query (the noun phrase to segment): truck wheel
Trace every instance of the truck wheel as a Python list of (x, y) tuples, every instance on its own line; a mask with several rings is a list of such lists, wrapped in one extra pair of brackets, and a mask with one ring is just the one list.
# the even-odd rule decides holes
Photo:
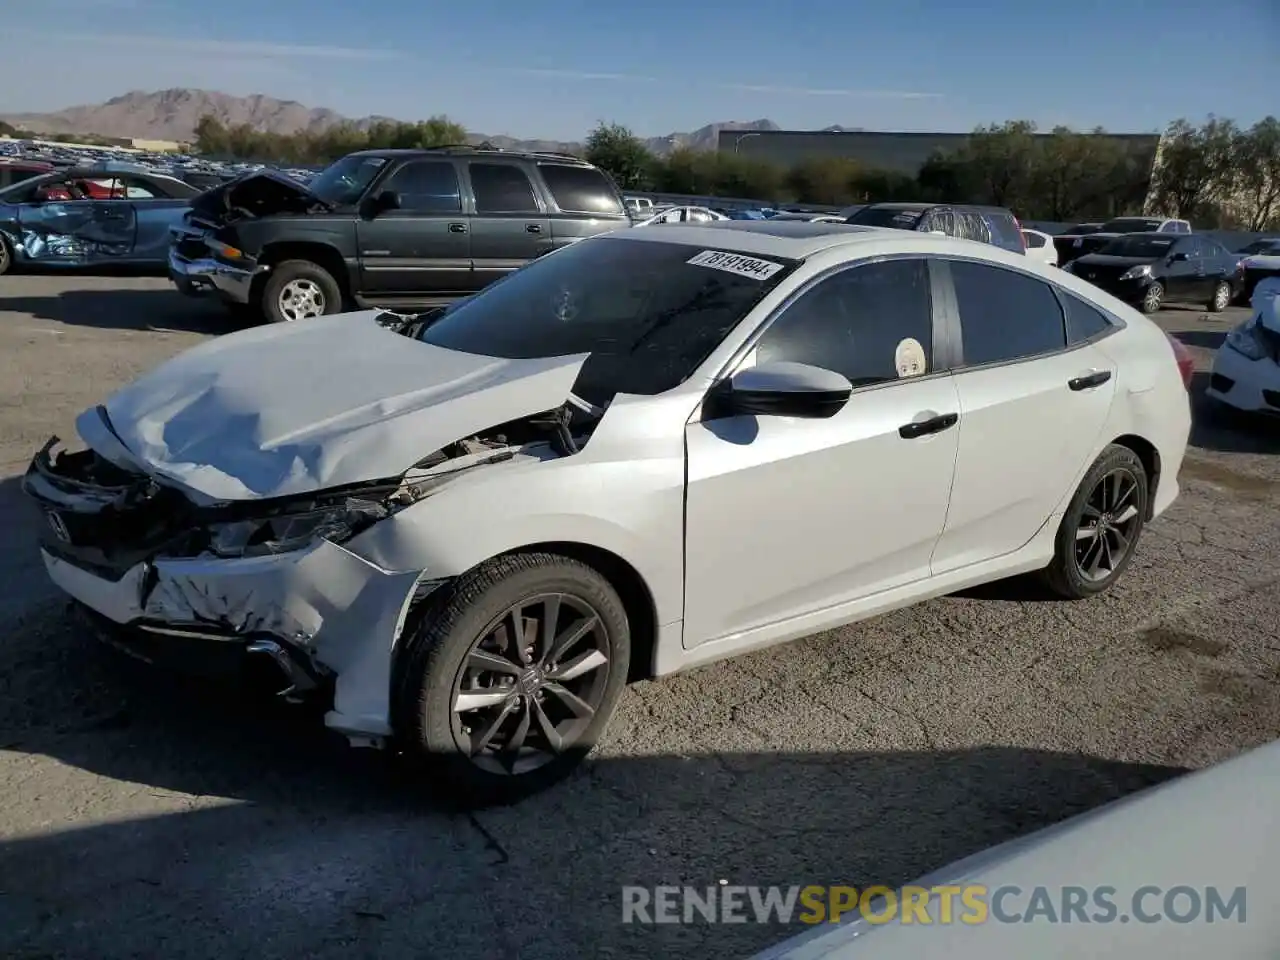
[(302, 260), (288, 260), (275, 266), (263, 288), (261, 311), (267, 320), (278, 323), (311, 318), (339, 312), (342, 308), (342, 294), (338, 283), (328, 271), (313, 262)]
[(410, 624), (396, 698), (396, 731), (410, 761), (422, 766), (427, 781), (441, 786), (446, 804), (471, 808), (511, 803), (546, 788), (570, 774), (596, 744), (625, 686), (630, 660), (629, 622), (623, 604), (611, 584), (596, 570), (576, 560), (547, 552), (497, 557), (459, 578), (436, 604)]

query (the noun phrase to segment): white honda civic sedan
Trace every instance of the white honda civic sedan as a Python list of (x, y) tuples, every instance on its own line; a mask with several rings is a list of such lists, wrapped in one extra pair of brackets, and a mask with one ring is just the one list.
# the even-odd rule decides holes
[(77, 420), (86, 451), (41, 450), (24, 484), (46, 515), (42, 551), (49, 575), (110, 638), (147, 658), (205, 667), (241, 659), (278, 666), (292, 693), (325, 697), (328, 725), (361, 745), (393, 745), (420, 760), (471, 804), (514, 800), (567, 774), (600, 736), (629, 676), (658, 676), (804, 636), (991, 580), (1037, 571), (1059, 595), (1083, 599), (1109, 588), (1127, 568), (1145, 525), (1173, 502), (1190, 426), (1189, 401), (1168, 338), (1151, 321), (1092, 285), (993, 246), (926, 234), (829, 224), (746, 222), (617, 232), (561, 248), (448, 310), (408, 319), (372, 310), (246, 330), (210, 341), (167, 361)]

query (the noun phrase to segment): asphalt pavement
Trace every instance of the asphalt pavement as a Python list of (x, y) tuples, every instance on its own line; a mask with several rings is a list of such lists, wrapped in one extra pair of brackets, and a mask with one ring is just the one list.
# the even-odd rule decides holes
[[(0, 280), (0, 532), (0, 956), (76, 958), (483, 958), (741, 957), (799, 931), (775, 926), (622, 925), (622, 885), (903, 883), (967, 854), (1280, 736), (1280, 428), (1217, 420), (1196, 397), (1196, 426), (1177, 504), (1148, 530), (1128, 576), (1112, 593), (1085, 603), (1050, 602), (1020, 582), (983, 588), (681, 676), (631, 687), (596, 758), (568, 784), (516, 807), (470, 815), (443, 813), (385, 756), (335, 747), (310, 715), (157, 674), (101, 648), (74, 629), (34, 552), (34, 519), (17, 486), (32, 453), (54, 432), (69, 438), (74, 415), (166, 356), (234, 326), (217, 306), (184, 300), (158, 278), (6, 276)], [(1217, 316), (1170, 308), (1158, 318), (1205, 361), (1243, 310)]]

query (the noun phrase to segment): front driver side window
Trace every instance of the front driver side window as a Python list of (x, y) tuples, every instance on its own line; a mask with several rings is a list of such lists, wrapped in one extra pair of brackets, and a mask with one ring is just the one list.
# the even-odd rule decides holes
[(802, 362), (844, 374), (856, 388), (933, 372), (932, 339), (932, 303), (928, 267), (923, 259), (893, 259), (847, 269), (818, 283), (792, 304), (771, 324), (757, 344), (754, 357), (757, 364), (779, 361)]

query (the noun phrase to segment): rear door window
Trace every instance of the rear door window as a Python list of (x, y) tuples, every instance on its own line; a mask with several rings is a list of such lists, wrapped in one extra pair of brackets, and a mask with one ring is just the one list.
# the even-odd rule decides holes
[(593, 214), (618, 215), (623, 213), (624, 209), (607, 177), (599, 169), (558, 164), (540, 164), (539, 170), (557, 206), (564, 212)]
[(1067, 345), (1065, 318), (1062, 307), (1053, 289), (1043, 281), (1011, 269), (963, 260), (948, 260), (960, 317), (963, 363), (966, 367), (985, 364), (1020, 360), (1063, 350)]
[(522, 168), (511, 163), (470, 163), (469, 168), (477, 213), (541, 213), (532, 183)]

